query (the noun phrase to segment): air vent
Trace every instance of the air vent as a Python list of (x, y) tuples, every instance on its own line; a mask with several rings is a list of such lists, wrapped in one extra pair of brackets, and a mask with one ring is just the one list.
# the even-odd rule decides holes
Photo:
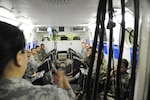
[(59, 32), (64, 32), (64, 27), (59, 27)]
[(43, 32), (47, 32), (47, 27), (38, 27), (36, 30), (36, 32), (40, 33)]
[(47, 4), (58, 5), (63, 5), (71, 3), (73, 0), (42, 0), (43, 2)]
[(73, 32), (86, 32), (86, 28), (84, 27), (72, 27), (71, 30)]

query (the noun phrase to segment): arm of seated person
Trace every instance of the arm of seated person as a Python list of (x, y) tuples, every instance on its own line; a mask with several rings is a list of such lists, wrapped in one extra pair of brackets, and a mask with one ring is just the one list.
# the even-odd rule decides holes
[(71, 89), (71, 87), (65, 75), (64, 76), (64, 72), (60, 70), (59, 69), (56, 73), (56, 74), (53, 75), (54, 82), (57, 84), (58, 84), (59, 87), (63, 89)]
[(75, 95), (72, 89), (66, 76), (65, 76), (63, 71), (59, 70), (58, 70), (55, 75), (53, 75), (54, 82), (57, 84), (58, 84), (59, 87), (67, 91), (69, 96), (73, 96), (71, 97), (75, 99)]
[(117, 74), (117, 67), (115, 67), (115, 68), (111, 70), (110, 75), (112, 77)]

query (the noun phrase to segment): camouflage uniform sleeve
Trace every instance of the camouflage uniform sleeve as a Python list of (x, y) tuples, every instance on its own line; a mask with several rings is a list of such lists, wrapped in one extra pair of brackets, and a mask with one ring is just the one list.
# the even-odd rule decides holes
[(35, 77), (31, 76), (37, 71), (36, 64), (30, 59), (29, 59), (27, 64), (27, 68), (25, 73), (23, 77), (24, 78), (30, 81), (33, 81), (31, 80)]
[(75, 94), (74, 94), (72, 89), (66, 90), (56, 87), (58, 86), (51, 85), (47, 85), (43, 86), (33, 85), (29, 82), (23, 79), (14, 78), (12, 79), (5, 79), (1, 81), (0, 82), (0, 100), (75, 100)]
[(37, 96), (35, 100), (75, 100), (75, 94), (74, 94), (72, 89), (66, 90), (64, 90), (60, 88), (58, 88), (54, 86), (48, 85), (50, 86), (47, 85), (41, 88), (43, 88), (43, 92), (42, 90), (41, 93), (37, 94), (39, 92), (36, 93), (36, 97)]
[(81, 58), (84, 59), (85, 59), (87, 55), (86, 54), (87, 50), (82, 48), (81, 51)]
[(128, 97), (129, 91), (129, 86), (130, 74), (127, 73), (121, 76), (121, 85), (120, 83), (121, 87), (120, 85), (121, 89), (121, 95), (122, 93), (121, 97), (124, 98)]
[(31, 59), (29, 63), (30, 63), (30, 65), (33, 69), (34, 72), (36, 72), (38, 67), (39, 67), (39, 64), (33, 59)]
[(100, 68), (100, 76), (99, 80), (102, 81), (104, 81), (107, 77), (107, 63), (103, 63)]
[(42, 64), (42, 63), (39, 59), (38, 55), (36, 53), (34, 56), (35, 61), (39, 64), (38, 65)]
[(32, 66), (30, 62), (27, 63), (27, 68), (25, 74), (25, 76), (27, 76), (31, 78), (33, 73), (34, 73), (33, 70)]
[(44, 61), (44, 58), (48, 55), (46, 54), (44, 49), (42, 49), (41, 48), (40, 53), (43, 59)]
[(43, 61), (44, 60), (40, 52), (39, 51), (38, 56), (40, 61)]

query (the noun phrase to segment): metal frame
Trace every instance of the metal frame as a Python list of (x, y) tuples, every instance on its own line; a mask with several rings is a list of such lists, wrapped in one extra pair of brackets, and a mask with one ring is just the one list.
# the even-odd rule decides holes
[(135, 88), (134, 96), (134, 100), (147, 100), (148, 98), (148, 92), (149, 86), (150, 82), (149, 84), (150, 70), (150, 11), (149, 13), (150, 5), (150, 1), (148, 0), (140, 0), (140, 19), (141, 23), (140, 28), (140, 48), (139, 61), (138, 61), (139, 63), (137, 71), (136, 83)]

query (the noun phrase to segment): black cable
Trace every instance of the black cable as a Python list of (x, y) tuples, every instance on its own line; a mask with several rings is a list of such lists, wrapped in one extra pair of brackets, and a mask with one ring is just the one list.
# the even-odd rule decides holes
[(134, 14), (135, 12), (134, 19), (135, 17), (134, 26), (134, 31), (135, 29), (134, 37), (133, 50), (132, 63), (131, 61), (132, 64), (131, 77), (130, 92), (129, 96), (129, 100), (133, 100), (134, 96), (134, 92), (135, 82), (135, 75), (136, 71), (135, 73), (136, 67), (136, 61), (137, 63), (136, 58), (137, 49), (138, 43), (137, 45), (138, 40), (137, 42), (138, 38), (138, 34), (139, 24), (139, 0), (134, 0)]
[(87, 78), (86, 85), (86, 100), (91, 100), (91, 78), (93, 67), (94, 59), (92, 58), (95, 58), (95, 54), (96, 50), (97, 42), (99, 31), (99, 27), (101, 18), (101, 14), (102, 10), (101, 11), (102, 7), (102, 0), (99, 0), (99, 2), (97, 14), (96, 27), (95, 32), (93, 45), (92, 50), (92, 54), (90, 60), (90, 65)]
[[(150, 94), (150, 77), (149, 80), (149, 85), (148, 94)], [(147, 95), (147, 100), (150, 100), (150, 95)]]
[(119, 46), (119, 50), (120, 50), (118, 61), (117, 70), (117, 78), (116, 82), (117, 84), (116, 91), (116, 95), (115, 96), (116, 100), (120, 100), (120, 87), (119, 83), (120, 85), (120, 80), (121, 76), (120, 71), (121, 63), (123, 50), (124, 44), (125, 30), (125, 0), (121, 0), (121, 4), (122, 18), (122, 23), (121, 21), (122, 28), (121, 26), (122, 30), (121, 28), (122, 32), (121, 37), (121, 42)]
[(102, 8), (102, 14), (101, 29), (102, 31), (100, 35), (99, 33), (100, 39), (98, 53), (98, 59), (96, 71), (96, 75), (94, 81), (94, 85), (93, 88), (94, 86), (93, 90), (92, 95), (92, 100), (97, 100), (98, 87), (97, 89), (98, 85), (99, 73), (102, 62), (101, 56), (102, 56), (103, 42), (104, 35), (105, 29), (105, 20), (106, 8), (106, 4), (107, 0), (102, 0), (102, 5), (103, 3)]
[(113, 29), (114, 25), (113, 20), (113, 4), (112, 0), (109, 0), (108, 3), (109, 18), (109, 21), (107, 29), (108, 27), (110, 30), (109, 46), (109, 54), (108, 63), (107, 74), (107, 78), (104, 90), (104, 95), (103, 100), (107, 100), (107, 95), (109, 88), (110, 77), (111, 67), (111, 63), (113, 52), (112, 48), (113, 36)]

